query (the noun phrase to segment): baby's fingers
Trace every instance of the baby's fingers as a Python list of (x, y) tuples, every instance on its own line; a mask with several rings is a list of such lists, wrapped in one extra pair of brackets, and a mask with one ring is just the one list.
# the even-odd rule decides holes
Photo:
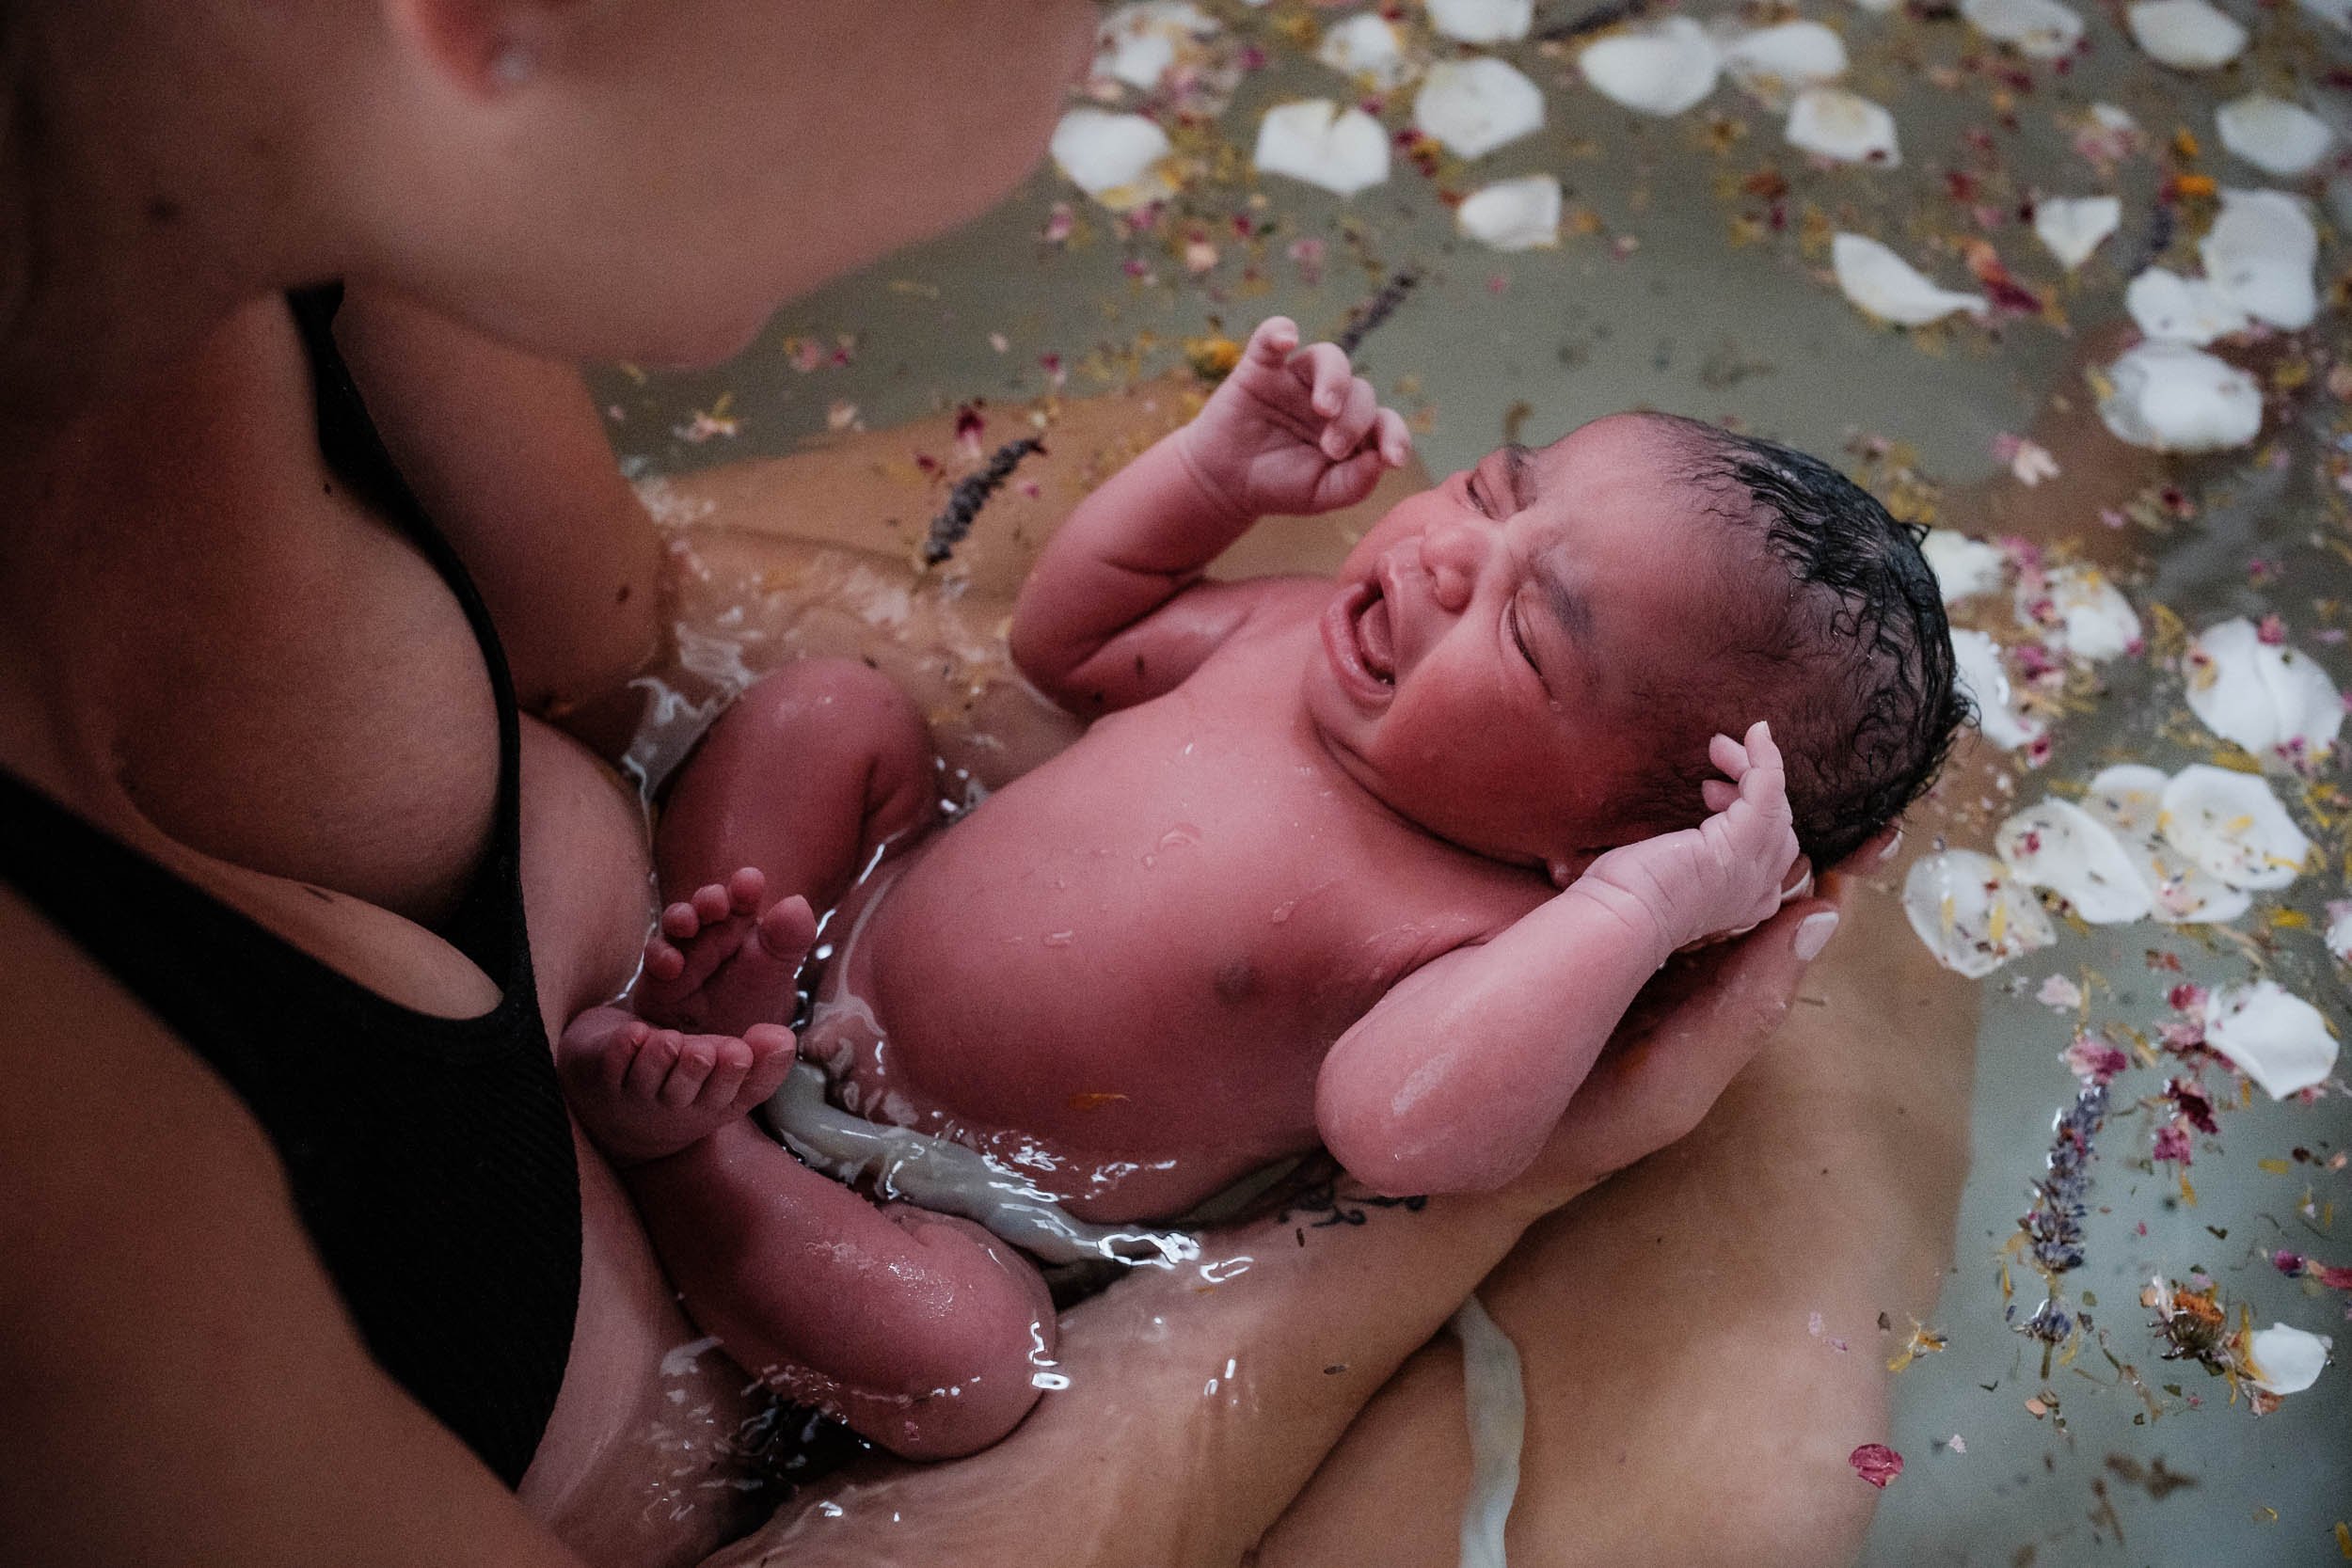
[(1728, 779), (1735, 784), (1744, 776), (1750, 767), (1751, 759), (1748, 752), (1740, 742), (1719, 733), (1710, 739), (1708, 752), (1710, 763)]
[(1412, 443), (1409, 431), (1402, 416), (1393, 410), (1383, 407), (1378, 411), (1377, 424), (1378, 436), (1376, 444), (1384, 467), (1400, 468), (1411, 456)]
[(1311, 408), (1316, 416), (1328, 420), (1340, 415), (1345, 406), (1353, 374), (1346, 354), (1336, 345), (1327, 341), (1311, 344), (1290, 360), (1291, 372), (1310, 387)]
[(1740, 798), (1738, 786), (1724, 779), (1708, 779), (1703, 781), (1701, 785), (1703, 800), (1708, 810), (1712, 813), (1721, 813), (1728, 810)]
[(1326, 427), (1320, 443), (1326, 456), (1335, 461), (1344, 458), (1359, 446), (1375, 423), (1379, 410), (1376, 394), (1369, 382), (1360, 377), (1351, 379), (1342, 411)]
[(1299, 328), (1289, 317), (1276, 315), (1262, 321), (1252, 333), (1245, 348), (1245, 359), (1278, 371), (1287, 364), (1290, 356), (1299, 344)]

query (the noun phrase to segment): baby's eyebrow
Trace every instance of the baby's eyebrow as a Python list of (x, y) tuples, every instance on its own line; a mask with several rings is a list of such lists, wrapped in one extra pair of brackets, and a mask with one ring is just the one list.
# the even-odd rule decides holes
[(1533, 501), (1539, 493), (1529, 449), (1513, 441), (1502, 449), (1506, 467), (1506, 475), (1515, 507), (1522, 509)]

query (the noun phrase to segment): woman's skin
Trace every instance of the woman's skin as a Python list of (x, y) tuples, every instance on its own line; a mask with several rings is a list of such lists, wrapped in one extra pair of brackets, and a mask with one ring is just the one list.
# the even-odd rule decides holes
[[(482, 462), (585, 404), (483, 333), (547, 356), (707, 361), (739, 344), (783, 296), (979, 209), (1034, 159), (1095, 19), (1078, 0), (963, 0), (949, 29), (910, 0), (23, 0), (5, 13), (11, 212), (0, 261), (0, 765), (389, 999), (454, 1017), (489, 1006), (489, 980), (430, 930), (480, 859), (496, 776), (495, 712), (469, 629), (432, 567), (325, 472), (310, 425), (310, 376), (278, 293), (320, 277), (352, 280), (351, 353), (386, 408), (389, 440), (499, 609), (523, 691), (549, 703), (593, 692), (643, 654), (647, 562), (592, 443), (534, 437), (530, 464)], [(152, 1017), (15, 895), (0, 890), (1, 999), (13, 1009), (0, 1116), (0, 1536), (24, 1561), (500, 1563), (685, 1561), (739, 1528), (732, 1457), (741, 1379), (714, 1356), (665, 1376), (660, 1357), (691, 1338), (608, 1171), (581, 1149), (586, 1248), (581, 1306), (564, 1394), (518, 1502), (368, 1360), (294, 1219), (273, 1151), (243, 1106)], [(1006, 1464), (1047, 1458), (1102, 1517), (1161, 1484), (1156, 1515), (1195, 1520), (1212, 1559), (1247, 1550), (1381, 1382), (1534, 1217), (1692, 1125), (1795, 984), (1789, 921), (1712, 958), (1721, 980), (1598, 1071), (1531, 1181), (1475, 1209), (1349, 1229), (1265, 1263), (1253, 1293), (1159, 1280), (1072, 1316), (1073, 1390), (987, 1469), (929, 1471), (926, 1522), (976, 1561), (1036, 1555), (1037, 1517), (1008, 1503)], [(524, 726), (524, 879), (544, 1015), (552, 1026), (625, 981), (645, 929), (642, 820), (590, 753), (550, 725)], [(1171, 1396), (1239, 1345), (1281, 1419), (1206, 1438)], [(1333, 1375), (1302, 1322), (1361, 1346)]]

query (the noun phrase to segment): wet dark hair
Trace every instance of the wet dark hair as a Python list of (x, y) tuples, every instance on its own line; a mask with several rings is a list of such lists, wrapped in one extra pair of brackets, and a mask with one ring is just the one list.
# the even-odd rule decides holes
[[(1732, 657), (1697, 690), (1645, 693), (1677, 738), (1638, 802), (1658, 819), (1690, 821), (1703, 779), (1717, 776), (1705, 755), (1706, 736), (1719, 731), (1738, 737), (1756, 718), (1769, 721), (1787, 765), (1788, 791), (1801, 847), (1818, 868), (1835, 864), (1895, 820), (1933, 781), (1970, 709), (1955, 680), (1954, 656), (1937, 581), (1920, 550), (1925, 528), (1899, 522), (1867, 492), (1823, 462), (1801, 451), (1676, 416), (1652, 416), (1685, 461), (1677, 478), (1706, 499), (1707, 511), (1740, 531), (1779, 572), (1755, 572), (1733, 557), (1724, 564), (1732, 594), (1755, 602), (1725, 616)], [(1695, 750), (1685, 750), (1684, 732), (1695, 734)]]

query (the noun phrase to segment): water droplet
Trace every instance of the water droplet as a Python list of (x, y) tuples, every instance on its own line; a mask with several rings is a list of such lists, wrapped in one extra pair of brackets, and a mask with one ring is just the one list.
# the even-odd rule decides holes
[(1298, 901), (1294, 898), (1283, 902), (1273, 911), (1270, 916), (1270, 923), (1278, 925), (1285, 923), (1289, 919)]
[(1163, 850), (1198, 844), (1201, 837), (1200, 830), (1195, 825), (1181, 822), (1172, 826), (1158, 841), (1158, 847)]
[(1044, 945), (1052, 947), (1064, 947), (1073, 944), (1075, 932), (1069, 930), (1046, 933), (1041, 939)]
[(1042, 1390), (1053, 1391), (1064, 1390), (1071, 1386), (1071, 1380), (1066, 1374), (1047, 1371), (1039, 1371), (1032, 1374), (1030, 1382), (1033, 1386)]

